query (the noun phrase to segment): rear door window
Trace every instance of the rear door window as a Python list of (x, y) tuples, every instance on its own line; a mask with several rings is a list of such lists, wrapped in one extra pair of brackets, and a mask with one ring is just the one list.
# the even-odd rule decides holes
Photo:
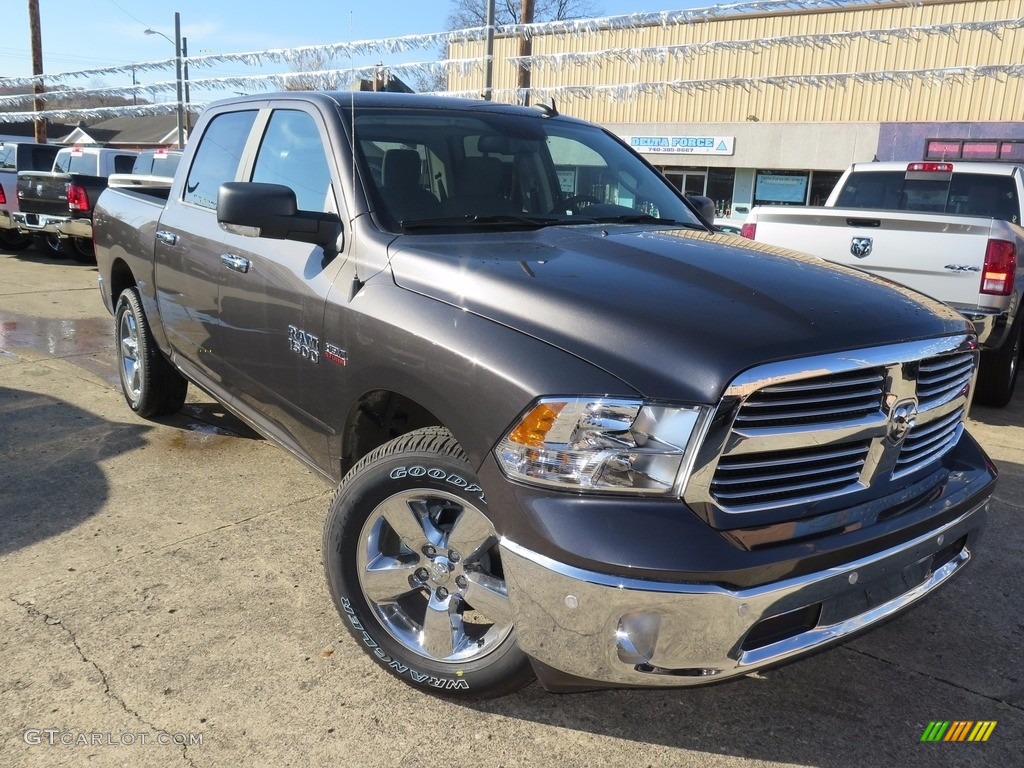
[(222, 113), (211, 120), (202, 136), (187, 177), (183, 197), (184, 201), (211, 210), (216, 209), (220, 185), (225, 182), (235, 180), (243, 151), (257, 113), (255, 110)]

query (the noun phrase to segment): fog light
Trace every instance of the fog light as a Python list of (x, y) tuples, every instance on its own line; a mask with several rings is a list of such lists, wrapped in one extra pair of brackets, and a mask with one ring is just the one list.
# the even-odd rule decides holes
[(632, 666), (649, 663), (655, 654), (661, 622), (660, 614), (642, 613), (633, 613), (621, 616), (616, 631), (616, 649), (619, 660)]

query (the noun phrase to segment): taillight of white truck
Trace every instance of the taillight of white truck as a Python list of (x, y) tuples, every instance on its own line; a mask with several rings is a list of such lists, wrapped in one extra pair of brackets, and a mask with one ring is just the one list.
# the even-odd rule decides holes
[(981, 293), (985, 294), (1002, 296), (1009, 295), (1013, 292), (1017, 259), (1016, 246), (1012, 242), (994, 239), (990, 239), (987, 245), (981, 283)]

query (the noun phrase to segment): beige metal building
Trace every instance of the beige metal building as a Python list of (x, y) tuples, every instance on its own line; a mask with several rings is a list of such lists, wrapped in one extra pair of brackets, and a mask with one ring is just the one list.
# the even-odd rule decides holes
[[(740, 211), (752, 204), (820, 204), (851, 161), (940, 158), (1024, 160), (1024, 0), (879, 0), (790, 3), (787, 10), (768, 0), (743, 13), (670, 15), (661, 23), (574, 24), (565, 32), (534, 35), (530, 59), (530, 101), (555, 101), (558, 111), (600, 123), (632, 143), (684, 191), (705, 194), (715, 200), (721, 216)], [(524, 95), (517, 90), (519, 38), (499, 37), (494, 43), (493, 99), (514, 102)], [(480, 93), (484, 88), (482, 70), (450, 77), (448, 90)], [(451, 44), (449, 58), (482, 57), (483, 42)]]

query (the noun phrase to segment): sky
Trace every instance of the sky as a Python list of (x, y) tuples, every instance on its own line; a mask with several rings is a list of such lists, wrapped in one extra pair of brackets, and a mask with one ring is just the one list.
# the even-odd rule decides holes
[[(442, 31), (452, 4), (449, 0), (402, 0), (345, 2), (337, 0), (295, 0), (283, 4), (248, 0), (173, 0), (169, 4), (131, 0), (40, 0), (44, 71), (49, 74), (174, 57), (174, 45), (158, 35), (145, 35), (147, 27), (174, 38), (174, 11), (181, 13), (182, 35), (187, 38), (189, 54), (234, 53), (328, 43), (374, 39)], [(31, 55), (27, 0), (2, 0), (5, 35), (0, 39), (0, 77), (31, 75)], [(716, 5), (715, 0), (592, 0), (605, 16), (645, 11), (677, 10)], [(94, 87), (130, 86), (130, 78), (106, 76), (99, 81), (87, 84)], [(215, 71), (220, 76), (253, 73), (243, 65), (231, 64)], [(428, 60), (435, 57), (420, 51), (424, 58), (404, 60)], [(213, 70), (204, 70), (205, 76), (215, 76)], [(355, 62), (360, 66), (376, 62)]]

